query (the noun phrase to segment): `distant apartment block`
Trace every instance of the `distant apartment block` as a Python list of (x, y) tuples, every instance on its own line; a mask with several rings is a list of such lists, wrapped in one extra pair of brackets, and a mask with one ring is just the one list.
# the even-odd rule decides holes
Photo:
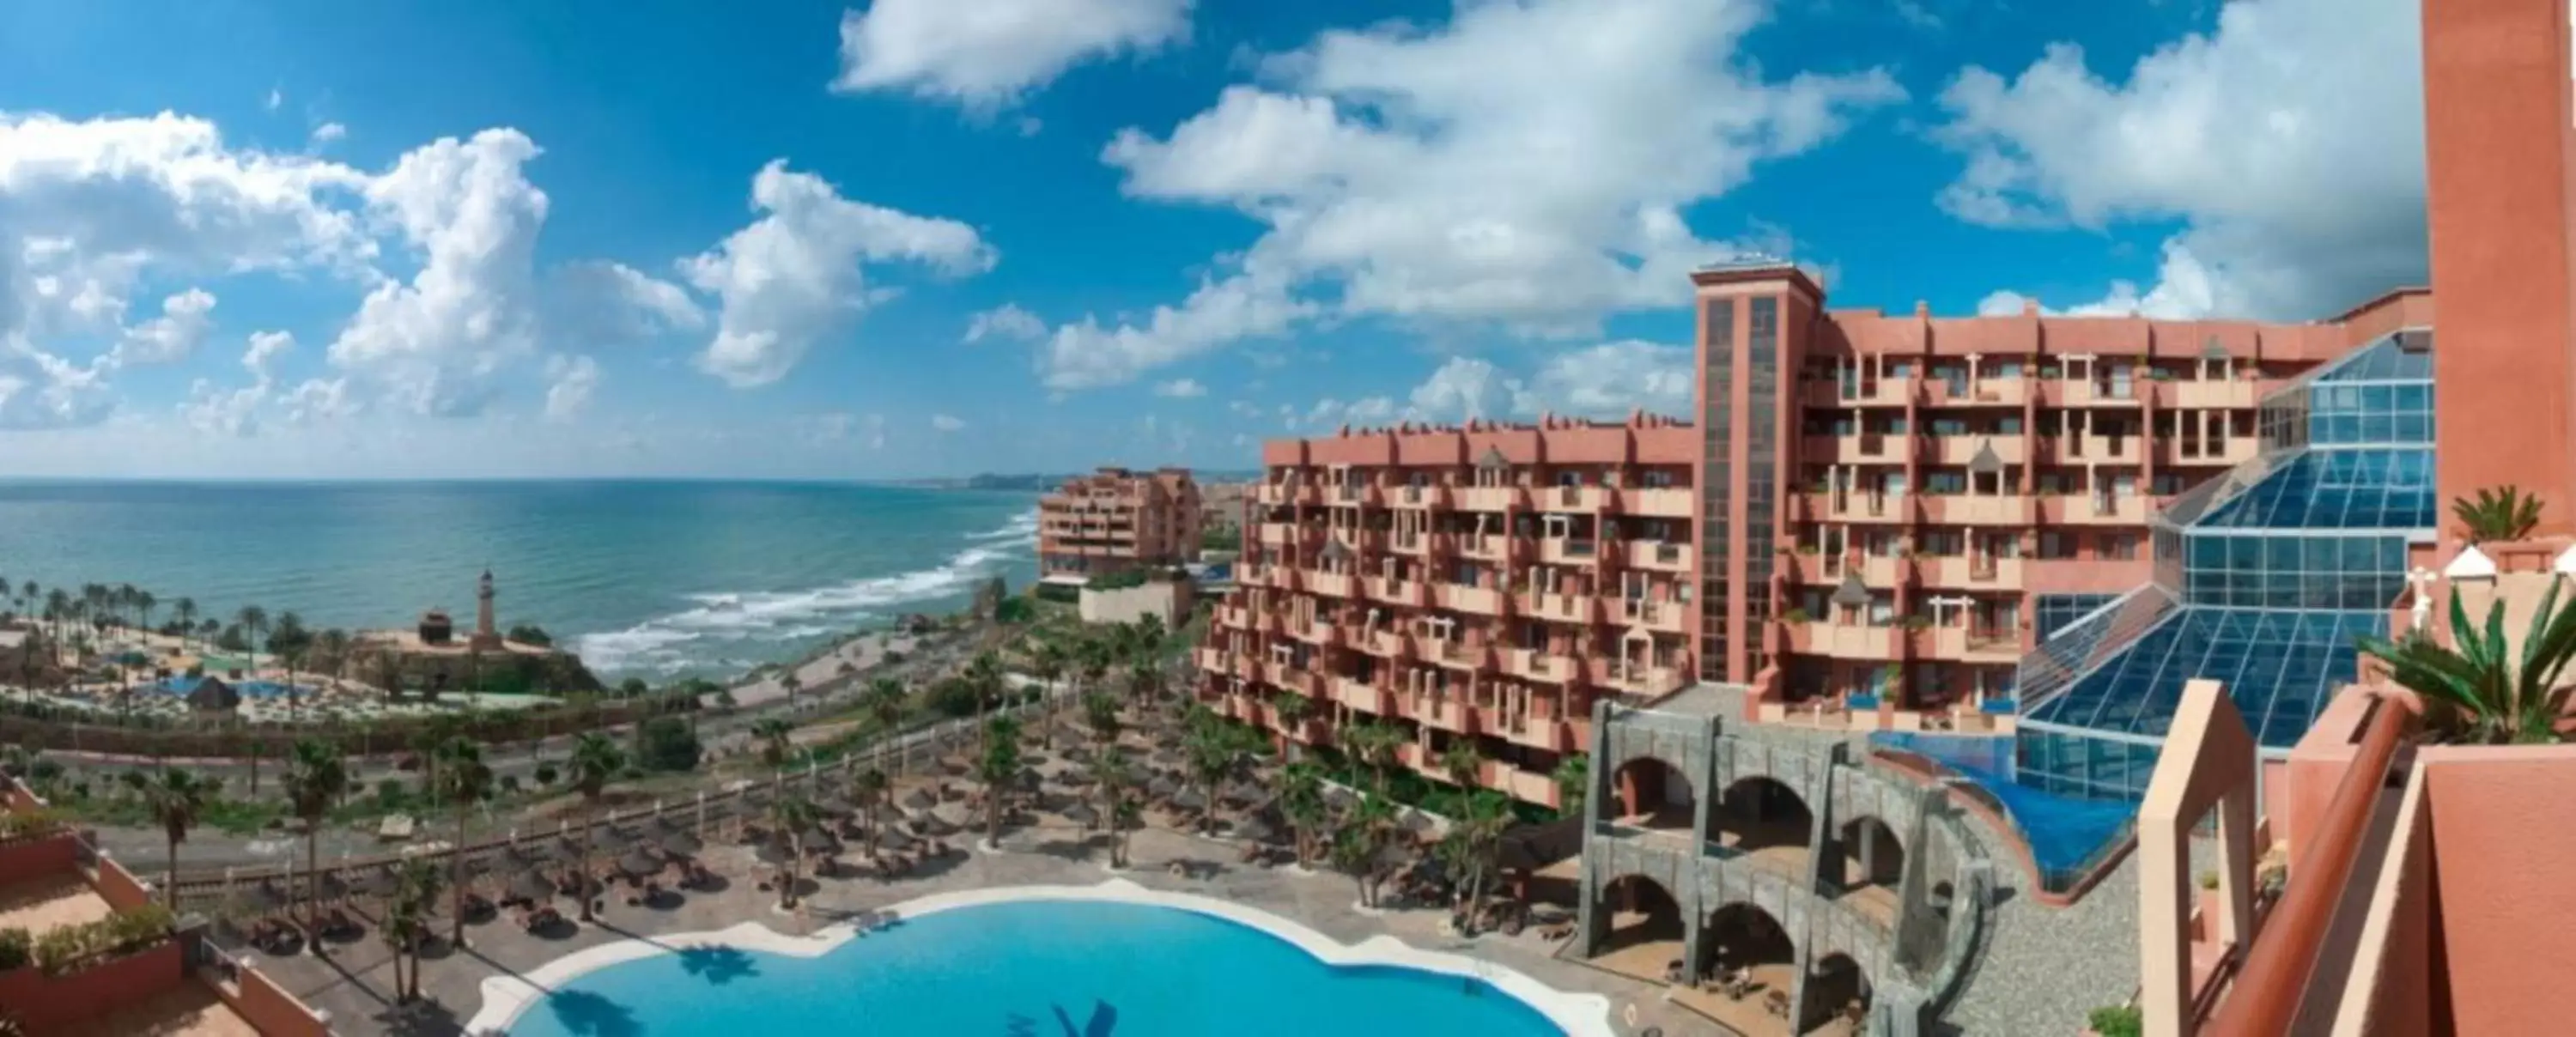
[(1202, 699), (1298, 742), (1329, 744), (1333, 732), (1360, 723), (1391, 724), (1405, 735), (1395, 760), (1445, 782), (1442, 756), (1461, 741), (1474, 744), (1485, 760), (1476, 782), (1534, 803), (1559, 802), (1552, 773), (1562, 757), (1587, 745), (1595, 699), (1649, 700), (1682, 688), (1694, 675), (1693, 543), (1695, 436), (1687, 423), (1642, 415), (1616, 425), (1552, 419), (1533, 425), (1400, 426), (1264, 444), (1265, 479), (1252, 489), (1237, 588), (1225, 597), (1197, 654)]
[(1147, 473), (1106, 466), (1092, 474), (1072, 479), (1040, 501), (1039, 554), (1042, 580), (1075, 584), (1144, 567), (1177, 565), (1196, 559), (1204, 521), (1200, 490), (1187, 469), (1166, 467)]
[[(1756, 685), (1771, 702), (1819, 698), (1931, 711), (2007, 693), (2017, 664), (2041, 637), (2150, 580), (2150, 516), (2167, 501), (2263, 452), (2262, 402), (2300, 375), (2359, 346), (2431, 323), (2429, 292), (2397, 291), (2328, 321), (2300, 324), (2046, 316), (2037, 312), (1964, 318), (1825, 309), (1823, 290), (1792, 265), (1766, 264), (1698, 272), (1698, 537), (1703, 615), (1697, 654), (1703, 679)], [(2383, 421), (2429, 421), (2430, 414), (2392, 408)]]

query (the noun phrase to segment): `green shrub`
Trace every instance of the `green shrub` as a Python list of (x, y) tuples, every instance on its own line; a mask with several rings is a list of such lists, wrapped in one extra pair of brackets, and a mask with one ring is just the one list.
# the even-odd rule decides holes
[(640, 728), (636, 767), (648, 772), (670, 773), (696, 770), (701, 760), (703, 748), (694, 732), (680, 718), (664, 716), (645, 720)]
[(542, 786), (551, 786), (556, 782), (560, 775), (558, 768), (553, 763), (542, 763), (533, 769), (533, 777)]
[(0, 974), (26, 966), (32, 959), (33, 936), (28, 929), (14, 928), (0, 928)]
[(2143, 1037), (2143, 1013), (2139, 1007), (2122, 1005), (2095, 1008), (2089, 1013), (2088, 1026), (2101, 1037)]

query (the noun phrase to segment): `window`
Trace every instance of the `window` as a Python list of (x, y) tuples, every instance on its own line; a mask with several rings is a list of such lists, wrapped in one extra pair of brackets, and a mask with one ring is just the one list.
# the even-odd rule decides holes
[(1968, 431), (1966, 420), (1955, 417), (1935, 417), (1926, 422), (1926, 433), (1935, 437), (1949, 437), (1966, 435)]
[(2138, 541), (2135, 533), (2103, 533), (2098, 536), (2097, 551), (2100, 557), (2112, 560), (2135, 560), (2138, 555)]
[(1925, 473), (1925, 481), (1924, 492), (1931, 495), (1956, 495), (1966, 492), (1966, 480), (1964, 472), (1953, 470), (1937, 470)]
[(2076, 555), (2074, 538), (2070, 534), (2054, 531), (2042, 531), (2039, 536), (2038, 547), (2038, 556), (2043, 559), (2071, 559)]

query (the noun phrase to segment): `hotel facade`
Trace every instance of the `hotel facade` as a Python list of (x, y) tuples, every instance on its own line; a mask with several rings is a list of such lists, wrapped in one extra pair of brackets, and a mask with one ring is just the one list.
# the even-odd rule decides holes
[(1203, 526), (1201, 492), (1188, 469), (1165, 467), (1149, 473), (1106, 466), (1091, 474), (1074, 478), (1040, 500), (1039, 555), (1042, 581), (1073, 584), (1148, 567), (1178, 565), (1197, 558)]
[[(1488, 762), (1479, 782), (1531, 802), (1555, 804), (1554, 767), (1588, 742), (1592, 701), (1650, 702), (1697, 680), (1748, 686), (1753, 709), (1874, 713), (1880, 726), (1930, 730), (2009, 711), (2039, 643), (2085, 619), (2100, 627), (2155, 584), (2154, 514), (2338, 414), (2309, 415), (2310, 376), (2369, 345), (2420, 353), (2430, 336), (2431, 294), (2398, 290), (2328, 320), (2296, 324), (2020, 314), (1955, 318), (1828, 308), (1822, 288), (1793, 265), (1772, 262), (1696, 273), (1696, 403), (1688, 418), (1639, 415), (1617, 425), (1551, 418), (1535, 424), (1402, 425), (1264, 445), (1265, 477), (1248, 503), (1241, 586), (1224, 600), (1197, 657), (1203, 698), (1293, 740), (1324, 745), (1351, 723), (1389, 722), (1407, 734), (1397, 759), (1437, 780), (1449, 746), (1470, 739)], [(2428, 389), (2412, 385), (2352, 387), (2356, 439), (2417, 441), (2430, 436)], [(2139, 627), (2167, 618), (2133, 607)], [(1283, 694), (1308, 700), (1281, 716)]]

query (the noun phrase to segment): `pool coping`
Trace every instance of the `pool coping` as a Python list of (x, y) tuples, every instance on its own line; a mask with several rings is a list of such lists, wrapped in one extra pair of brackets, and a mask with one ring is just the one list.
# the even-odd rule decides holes
[[(1515, 969), (1459, 954), (1421, 949), (1387, 933), (1345, 945), (1299, 922), (1252, 907), (1205, 896), (1149, 889), (1124, 878), (1089, 886), (1027, 885), (930, 894), (863, 914), (862, 918), (910, 919), (962, 908), (1031, 901), (1113, 902), (1179, 909), (1224, 920), (1280, 938), (1329, 966), (1397, 966), (1484, 982), (1532, 1008), (1570, 1037), (1617, 1037), (1610, 1023), (1610, 1000), (1602, 995), (1563, 992)], [(481, 984), (483, 1005), (462, 1029), (467, 1035), (500, 1035), (555, 989), (597, 970), (685, 949), (727, 947), (805, 958), (828, 954), (869, 927), (866, 921), (836, 923), (808, 936), (790, 936), (748, 919), (724, 929), (622, 940), (574, 952), (522, 973), (487, 977)]]

